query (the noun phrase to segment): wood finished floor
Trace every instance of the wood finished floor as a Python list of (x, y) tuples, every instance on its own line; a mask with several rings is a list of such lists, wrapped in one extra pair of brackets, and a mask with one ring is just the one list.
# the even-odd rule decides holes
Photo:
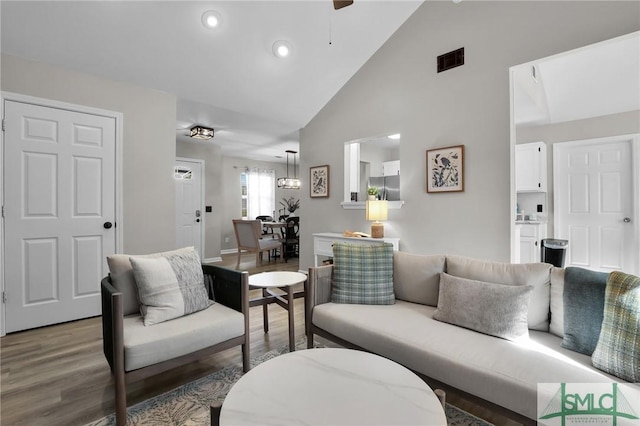
[[(83, 425), (114, 412), (114, 393), (112, 376), (102, 351), (102, 335), (100, 317), (87, 319), (10, 334), (0, 339), (0, 425), (59, 426)], [(132, 405), (214, 372), (231, 364), (241, 365), (241, 352), (239, 347), (211, 356), (205, 359), (138, 382), (128, 384), (128, 406)], [(269, 305), (270, 329), (268, 334), (263, 333), (261, 307), (251, 308), (250, 316), (251, 340), (251, 357), (256, 356), (288, 343), (287, 312), (276, 305)], [(497, 425), (513, 425), (517, 424), (473, 403), (448, 393), (447, 400), (457, 406)], [(263, 261), (262, 265), (255, 267), (255, 255), (245, 255), (239, 269), (252, 273), (273, 270), (298, 270), (297, 258), (286, 263)], [(304, 337), (304, 308), (303, 299), (296, 299), (295, 304), (295, 330), (296, 340)], [(224, 255), (222, 265), (235, 268), (236, 255)], [(334, 346), (332, 343), (317, 339), (323, 343)]]

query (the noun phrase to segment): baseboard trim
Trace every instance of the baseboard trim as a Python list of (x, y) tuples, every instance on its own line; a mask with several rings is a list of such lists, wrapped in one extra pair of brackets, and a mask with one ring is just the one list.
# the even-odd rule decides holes
[(214, 257), (212, 258), (208, 258), (204, 259), (203, 263), (211, 263), (222, 262), (222, 257)]
[(220, 254), (237, 254), (237, 248), (232, 248), (234, 249), (227, 249), (221, 250)]

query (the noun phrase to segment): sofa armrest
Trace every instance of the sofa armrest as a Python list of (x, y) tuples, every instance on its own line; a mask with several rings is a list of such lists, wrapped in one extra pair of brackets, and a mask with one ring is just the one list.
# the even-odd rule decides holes
[(222, 304), (243, 314), (244, 318), (244, 343), (242, 344), (243, 364), (243, 370), (246, 374), (250, 369), (250, 343), (249, 339), (250, 335), (249, 306), (249, 273), (246, 271), (239, 271), (215, 265), (207, 265), (203, 264), (202, 267), (205, 278), (205, 284), (208, 289), (210, 297), (215, 298), (216, 303)]
[(305, 293), (307, 297), (310, 308), (317, 305), (330, 302), (331, 300), (331, 290), (333, 274), (333, 265), (326, 265), (328, 266), (314, 267), (310, 267), (308, 273), (308, 278), (306, 285)]
[(101, 282), (102, 321), (103, 341), (103, 352), (113, 372), (114, 371), (117, 354), (117, 347), (123, 345), (122, 339), (123, 337), (123, 294), (114, 287), (113, 287), (110, 276), (106, 276)]
[(331, 290), (333, 274), (333, 265), (328, 265), (319, 267), (310, 267), (308, 270), (308, 277), (304, 284), (305, 292), (305, 326), (307, 338), (307, 347), (312, 348), (314, 344), (313, 341), (313, 311), (315, 306), (326, 303), (331, 302)]
[(239, 271), (215, 265), (203, 265), (202, 266), (210, 297), (215, 297), (215, 301), (244, 314), (248, 317), (249, 309), (249, 288), (248, 279), (249, 275), (247, 271)]

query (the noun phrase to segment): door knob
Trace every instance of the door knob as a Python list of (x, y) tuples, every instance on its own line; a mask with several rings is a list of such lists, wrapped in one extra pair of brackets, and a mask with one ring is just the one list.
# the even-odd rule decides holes
[(196, 218), (196, 222), (199, 223), (200, 221), (199, 217), (197, 220)]
[(624, 223), (630, 223), (631, 221), (632, 220), (628, 217), (625, 217), (623, 220)]
[(112, 228), (112, 223), (110, 222), (105, 222), (103, 225), (103, 226), (105, 229), (109, 229)]

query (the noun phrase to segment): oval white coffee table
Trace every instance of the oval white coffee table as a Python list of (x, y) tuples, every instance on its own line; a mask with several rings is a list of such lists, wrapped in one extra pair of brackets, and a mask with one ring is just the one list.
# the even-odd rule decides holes
[[(266, 334), (269, 330), (268, 321), (268, 304), (275, 303), (288, 311), (289, 341), (290, 351), (295, 351), (294, 312), (294, 306), (293, 302), (295, 298), (304, 296), (304, 291), (298, 292), (293, 292), (293, 287), (306, 281), (308, 277), (303, 273), (288, 271), (269, 271), (248, 276), (250, 288), (262, 288), (262, 297), (250, 300), (250, 306), (263, 305), (263, 327)], [(275, 287), (285, 292), (284, 297), (272, 291)]]
[(327, 425), (447, 425), (446, 417), (441, 403), (429, 386), (410, 370), (385, 358), (365, 352), (346, 349), (320, 348), (287, 353), (259, 365), (247, 373), (232, 387), (223, 404), (220, 415), (220, 425)]

